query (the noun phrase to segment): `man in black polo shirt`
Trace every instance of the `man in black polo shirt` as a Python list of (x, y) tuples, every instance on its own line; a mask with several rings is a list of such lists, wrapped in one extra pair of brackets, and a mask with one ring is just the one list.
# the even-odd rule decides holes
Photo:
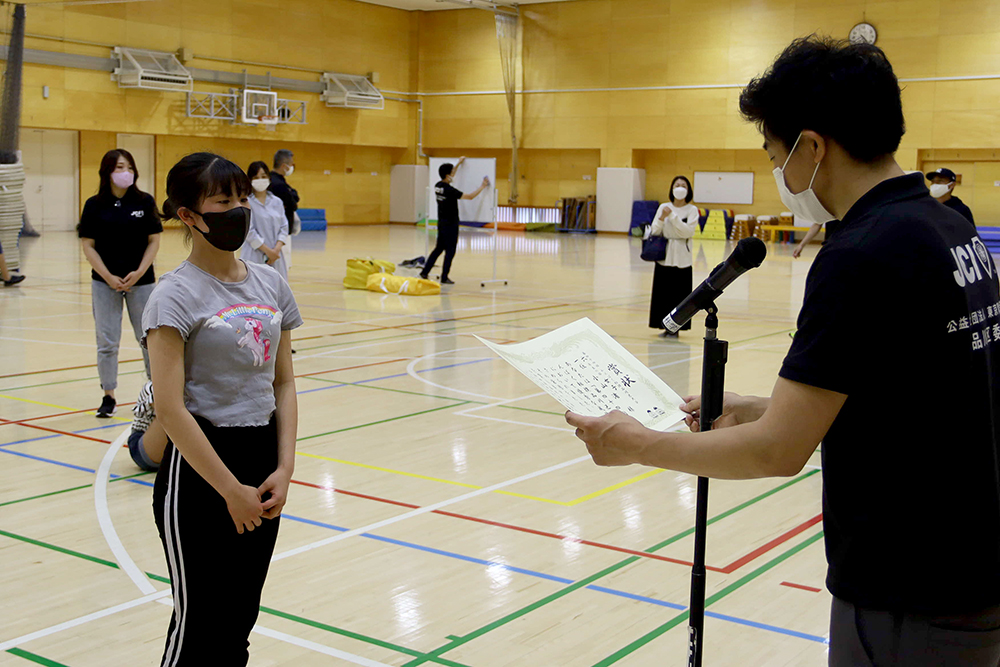
[[(768, 72), (745, 87), (740, 100), (741, 113), (761, 129), (783, 201), (798, 215), (827, 224), (828, 239), (811, 266), (797, 332), (769, 399), (727, 395), (724, 415), (710, 433), (666, 434), (650, 431), (619, 412), (598, 419), (567, 415), (599, 465), (645, 464), (704, 476), (735, 479), (797, 474), (822, 440), (824, 526), (828, 564), (827, 585), (834, 597), (830, 636), (830, 665), (991, 665), (1000, 664), (1000, 291), (996, 265), (965, 218), (930, 197), (920, 174), (905, 175), (894, 159), (904, 128), (898, 81), (880, 48), (813, 37), (792, 42)], [(700, 401), (688, 399), (689, 424), (695, 432)]]
[(473, 200), (490, 185), (489, 178), (484, 178), (483, 183), (474, 193), (465, 194), (451, 185), (455, 174), (465, 161), (463, 156), (456, 165), (447, 163), (440, 166), (439, 173), (441, 180), (434, 186), (438, 212), (438, 233), (436, 245), (426, 262), (420, 278), (427, 279), (439, 256), (444, 252), (445, 256), (440, 283), (449, 285), (454, 284), (449, 277), (452, 262), (456, 252), (459, 233), (459, 222), (458, 200)]
[(275, 152), (273, 163), (274, 167), (270, 174), (270, 185), (267, 189), (278, 197), (283, 203), (290, 230), (294, 229), (294, 219), (300, 199), (299, 195), (296, 190), (289, 185), (286, 179), (294, 173), (295, 167), (294, 155), (291, 150), (281, 149)]
[(953, 193), (957, 183), (957, 176), (952, 170), (945, 168), (941, 168), (926, 174), (927, 179), (931, 181), (930, 191), (931, 195), (943, 204), (959, 213), (969, 221), (975, 228), (975, 222), (971, 211), (967, 205)]

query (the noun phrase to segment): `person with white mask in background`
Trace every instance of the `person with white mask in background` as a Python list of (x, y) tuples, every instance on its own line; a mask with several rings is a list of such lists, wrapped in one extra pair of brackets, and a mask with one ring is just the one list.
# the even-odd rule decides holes
[[(689, 398), (683, 407), (691, 433), (657, 433), (617, 410), (603, 417), (565, 416), (599, 466), (639, 464), (706, 477), (740, 479), (799, 475), (822, 441), (823, 533), (828, 564), (826, 584), (832, 595), (828, 658), (830, 667), (902, 665), (909, 667), (996, 667), (1000, 662), (1000, 310), (997, 268), (980, 238), (961, 215), (929, 197), (921, 174), (905, 174), (894, 158), (905, 129), (899, 82), (884, 52), (876, 46), (812, 36), (793, 41), (765, 74), (751, 81), (739, 96), (740, 114), (760, 129), (782, 202), (796, 217), (827, 225), (827, 241), (811, 265), (796, 333), (768, 399), (727, 394), (722, 413), (708, 432), (700, 432), (701, 398)], [(949, 395), (947, 416), (928, 409), (939, 391)]]
[[(693, 291), (692, 251), (691, 240), (698, 228), (700, 214), (698, 208), (692, 204), (693, 192), (689, 180), (680, 174), (671, 182), (670, 201), (660, 205), (649, 229), (647, 237), (660, 236), (667, 239), (666, 258), (656, 262), (651, 295), (649, 323), (650, 328), (663, 330), (662, 337), (677, 337), (678, 333), (671, 333), (665, 330), (663, 319)], [(681, 329), (688, 330), (692, 327), (689, 321)]]
[[(100, 418), (110, 418), (115, 414), (117, 407), (115, 395), (118, 377), (118, 359), (122, 325), (123, 304), (127, 306), (129, 317), (137, 343), (142, 339), (141, 320), (145, 305), (154, 287), (155, 277), (152, 265), (159, 249), (162, 226), (158, 209), (152, 196), (138, 189), (135, 182), (139, 177), (133, 156), (123, 148), (106, 152), (99, 167), (99, 194), (87, 199), (77, 229), (85, 257), (91, 266), (91, 290), (97, 342), (97, 365), (101, 386), (105, 394), (96, 416)], [(142, 352), (147, 379), (150, 371), (148, 354), (143, 347)]]
[(272, 265), (288, 282), (288, 271), (282, 252), (283, 246), (287, 244), (289, 236), (289, 225), (282, 201), (268, 189), (271, 183), (269, 170), (264, 162), (258, 161), (251, 164), (247, 171), (253, 190), (249, 198), (249, 204), (251, 212), (251, 226), (247, 238), (240, 251), (240, 259), (256, 263)]
[(945, 168), (940, 168), (925, 175), (931, 183), (929, 188), (931, 196), (943, 204), (959, 213), (969, 221), (975, 228), (975, 223), (972, 212), (966, 204), (953, 193), (957, 183), (957, 175), (952, 170)]

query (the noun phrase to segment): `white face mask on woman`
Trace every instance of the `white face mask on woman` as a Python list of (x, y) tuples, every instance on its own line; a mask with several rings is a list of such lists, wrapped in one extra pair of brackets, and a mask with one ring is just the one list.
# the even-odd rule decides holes
[(672, 192), (674, 199), (678, 201), (682, 201), (686, 200), (688, 193), (687, 188), (682, 186), (678, 186), (673, 188)]
[(782, 203), (792, 212), (796, 219), (800, 218), (819, 224), (824, 224), (836, 218), (821, 203), (812, 188), (820, 163), (817, 163), (808, 188), (800, 193), (792, 193), (789, 189), (784, 174), (784, 170), (801, 139), (801, 132), (781, 169), (775, 166), (773, 173)]
[(270, 180), (266, 178), (262, 178), (258, 179), (251, 180), (251, 185), (256, 192), (263, 192), (267, 190), (270, 184)]
[(942, 197), (950, 191), (951, 184), (932, 184), (929, 189), (932, 197), (937, 199)]

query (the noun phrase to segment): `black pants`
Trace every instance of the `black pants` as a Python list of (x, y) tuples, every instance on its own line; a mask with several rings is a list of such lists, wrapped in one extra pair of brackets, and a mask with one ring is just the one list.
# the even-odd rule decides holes
[(997, 667), (1000, 663), (1000, 606), (975, 613), (944, 617), (932, 617), (906, 613), (863, 609), (834, 596), (831, 613), (829, 667)]
[[(665, 328), (662, 322), (665, 317), (690, 294), (693, 289), (693, 272), (692, 267), (680, 268), (656, 264), (655, 267), (651, 297), (649, 327), (661, 330)], [(681, 330), (691, 330), (691, 325), (690, 321), (683, 326)]]
[(436, 246), (427, 260), (422, 274), (427, 277), (440, 255), (444, 253), (445, 257), (441, 275), (442, 279), (448, 279), (452, 263), (456, 253), (459, 234), (459, 225), (455, 223), (443, 223), (439, 222)]
[[(167, 559), (173, 594), (174, 606), (161, 667), (205, 666), (224, 667), (244, 667), (249, 659), (248, 638), (258, 615), (261, 594), (277, 536), (280, 519), (263, 519), (260, 527), (239, 535), (224, 500), (183, 458), (169, 442), (154, 484), (153, 505), (155, 520)], [(277, 467), (277, 427), (273, 417), (267, 426), (219, 428), (196, 416), (204, 433), (224, 463), (242, 484), (259, 487)]]

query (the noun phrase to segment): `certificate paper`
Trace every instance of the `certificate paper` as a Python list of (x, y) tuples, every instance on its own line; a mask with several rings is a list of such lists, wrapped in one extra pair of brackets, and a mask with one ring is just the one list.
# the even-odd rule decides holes
[(651, 430), (665, 431), (685, 418), (680, 408), (684, 401), (671, 388), (616, 341), (587, 317), (526, 342), (504, 345), (497, 344), (475, 337), (569, 410), (584, 416), (602, 416), (614, 410), (619, 410), (635, 418)]

